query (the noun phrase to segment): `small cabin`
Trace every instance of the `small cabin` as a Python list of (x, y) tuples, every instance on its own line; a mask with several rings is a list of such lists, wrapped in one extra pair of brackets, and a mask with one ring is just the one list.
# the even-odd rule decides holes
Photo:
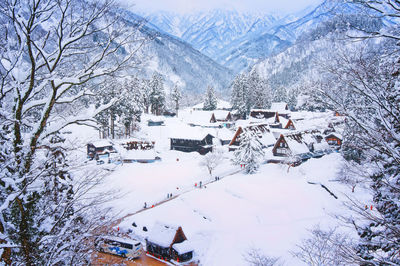
[(184, 241), (180, 243), (176, 243), (172, 245), (171, 256), (172, 254), (172, 259), (178, 262), (186, 262), (192, 260), (194, 251), (188, 240), (184, 240)]
[(101, 140), (99, 141), (98, 141), (90, 143), (87, 144), (87, 154), (88, 158), (92, 159), (96, 158), (96, 159), (101, 155), (105, 155), (116, 152), (114, 148), (112, 143), (107, 140)]
[(335, 132), (333, 132), (325, 136), (325, 139), (330, 146), (336, 148), (341, 147), (342, 143), (342, 136)]
[(212, 150), (214, 135), (198, 132), (194, 134), (185, 134), (185, 132), (180, 132), (175, 136), (170, 137), (170, 144), (171, 150), (175, 150), (185, 152), (199, 152), (203, 156)]
[(274, 156), (283, 156), (285, 157), (309, 153), (310, 151), (306, 143), (303, 142), (302, 136), (299, 132), (295, 134), (289, 135), (285, 135), (281, 134), (274, 146), (272, 152)]
[(173, 226), (158, 224), (158, 223), (149, 231), (149, 235), (146, 239), (146, 247), (147, 253), (157, 258), (168, 261), (172, 259), (178, 262), (185, 262), (190, 261), (193, 257), (193, 250), (190, 245), (183, 231), (182, 227), (173, 227)]
[(243, 132), (249, 130), (255, 133), (256, 136), (258, 136), (259, 140), (263, 146), (265, 148), (273, 146), (275, 144), (276, 140), (269, 128), (270, 127), (266, 124), (251, 124), (247, 126), (240, 126), (237, 130), (229, 144), (229, 151), (233, 151), (237, 149), (240, 145), (240, 137)]

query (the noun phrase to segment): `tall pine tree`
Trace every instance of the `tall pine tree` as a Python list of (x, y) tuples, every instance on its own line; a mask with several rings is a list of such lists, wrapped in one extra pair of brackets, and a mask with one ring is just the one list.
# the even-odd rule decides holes
[(212, 86), (208, 86), (207, 90), (206, 91), (203, 108), (203, 110), (214, 110), (217, 108), (217, 104), (218, 102), (217, 97), (216, 97), (214, 88)]
[(155, 72), (152, 77), (151, 81), (150, 82), (150, 102), (151, 110), (152, 114), (159, 115), (161, 115), (164, 110), (165, 110), (166, 100), (163, 81), (163, 78), (159, 73)]

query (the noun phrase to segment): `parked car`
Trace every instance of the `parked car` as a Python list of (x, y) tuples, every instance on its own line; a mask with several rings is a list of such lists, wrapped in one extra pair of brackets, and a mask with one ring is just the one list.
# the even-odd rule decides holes
[(313, 158), (313, 154), (310, 152), (306, 153), (304, 153), (299, 155), (300, 158), (303, 162), (309, 160), (307, 159)]
[(314, 151), (313, 154), (313, 158), (320, 158), (324, 156), (325, 154), (325, 152), (323, 151)]

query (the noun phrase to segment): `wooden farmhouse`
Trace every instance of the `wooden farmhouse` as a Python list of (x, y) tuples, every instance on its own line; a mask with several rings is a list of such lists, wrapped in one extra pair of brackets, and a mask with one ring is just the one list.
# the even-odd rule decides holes
[(240, 145), (240, 137), (243, 132), (248, 130), (252, 131), (258, 136), (260, 141), (264, 148), (273, 146), (275, 144), (276, 140), (271, 132), (268, 124), (249, 124), (251, 125), (243, 126), (239, 126), (234, 135), (230, 143), (229, 144), (229, 150), (232, 151), (237, 149)]
[(93, 159), (95, 158), (98, 159), (98, 157), (102, 155), (106, 155), (111, 153), (115, 153), (116, 152), (114, 148), (112, 143), (107, 140), (100, 140), (95, 142), (89, 143), (87, 145), (87, 154), (88, 158)]
[(293, 156), (303, 154), (310, 152), (310, 151), (307, 145), (303, 140), (302, 135), (301, 133), (294, 133), (296, 134), (285, 135), (281, 134), (274, 146), (272, 152), (274, 156), (282, 156), (286, 157), (289, 156)]
[(271, 128), (280, 128), (282, 127), (278, 113), (270, 110), (262, 109), (254, 109), (250, 111), (250, 116), (249, 120), (253, 122), (258, 123), (264, 122), (268, 124)]
[(230, 111), (218, 110), (212, 113), (210, 120), (211, 123), (222, 122), (232, 122), (233, 120), (232, 116)]
[(280, 121), (283, 129), (294, 130), (296, 130), (296, 127), (292, 119), (288, 119), (281, 117), (280, 116)]
[(271, 105), (271, 109), (269, 110), (276, 112), (281, 116), (286, 118), (289, 119), (291, 111), (290, 113), (290, 111), (287, 103), (283, 102), (273, 102)]
[(146, 247), (147, 253), (160, 259), (169, 261), (171, 259), (177, 262), (185, 262), (190, 261), (193, 257), (193, 250), (190, 245), (181, 227), (176, 227), (159, 224), (157, 222), (154, 226), (146, 239)]
[(170, 144), (171, 150), (175, 150), (185, 152), (198, 152), (203, 155), (211, 151), (213, 143), (214, 136), (206, 132), (192, 128), (189, 130), (181, 130), (174, 133), (170, 138)]
[(342, 136), (339, 134), (335, 132), (332, 132), (325, 136), (325, 139), (330, 146), (334, 148), (340, 148), (342, 144)]

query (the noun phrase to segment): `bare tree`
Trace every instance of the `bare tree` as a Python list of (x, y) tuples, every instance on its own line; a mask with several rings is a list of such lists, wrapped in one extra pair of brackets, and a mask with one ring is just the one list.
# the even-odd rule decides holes
[(94, 228), (95, 220), (90, 221), (89, 214), (102, 213), (92, 209), (100, 204), (93, 198), (85, 198), (91, 186), (99, 183), (95, 180), (85, 180), (77, 173), (71, 174), (71, 168), (60, 131), (67, 126), (74, 123), (84, 123), (93, 120), (93, 116), (110, 106), (112, 102), (95, 108), (90, 102), (91, 96), (96, 94), (100, 78), (110, 75), (114, 75), (130, 66), (136, 51), (141, 47), (143, 39), (139, 33), (141, 23), (131, 24), (128, 29), (124, 20), (118, 17), (112, 1), (52, 0), (6, 0), (0, 2), (0, 34), (5, 37), (0, 40), (0, 164), (0, 251), (3, 260), (12, 260), (13, 264), (84, 264), (77, 256), (87, 241), (75, 242), (83, 239), (77, 237), (82, 229)]
[(352, 250), (352, 243), (347, 236), (337, 233), (335, 228), (327, 231), (321, 230), (318, 225), (310, 231), (311, 237), (302, 240), (301, 244), (297, 245), (297, 249), (291, 252), (292, 255), (309, 265), (317, 266), (328, 265), (357, 265), (353, 258), (356, 257), (354, 248)]
[(206, 167), (210, 175), (211, 176), (214, 169), (222, 162), (223, 158), (223, 152), (220, 150), (222, 149), (214, 148), (213, 151), (205, 155), (200, 163), (200, 165)]
[(263, 254), (262, 253), (259, 249), (257, 249), (253, 248), (249, 250), (245, 256), (244, 254), (244, 259), (250, 264), (248, 265), (259, 266), (269, 266), (278, 265), (279, 258), (274, 257), (270, 257)]

